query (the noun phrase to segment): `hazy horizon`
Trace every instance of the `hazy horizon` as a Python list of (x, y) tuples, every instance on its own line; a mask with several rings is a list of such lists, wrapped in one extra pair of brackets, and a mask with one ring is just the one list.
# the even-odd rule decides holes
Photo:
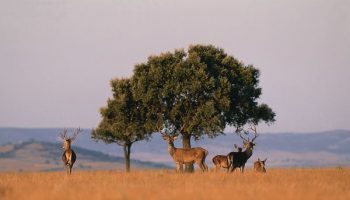
[(350, 77), (350, 12), (350, 0), (312, 0), (308, 1), (296, 0), (279, 1), (275, 0), (260, 1), (246, 0), (219, 0), (214, 2), (207, 0), (179, 1), (163, 0), (119, 0), (115, 1), (109, 0), (5, 0), (0, 2), (0, 127), (46, 128), (57, 127), (71, 127), (94, 128), (100, 121), (99, 109), (106, 104), (106, 99), (112, 95), (109, 83), (112, 78), (131, 77), (135, 63), (145, 62), (150, 55), (154, 55), (180, 48), (186, 48), (191, 44), (211, 44), (224, 49), (227, 53), (247, 64), (252, 64), (261, 71), (260, 84), (263, 93), (259, 102), (268, 104), (277, 114), (276, 122), (268, 127), (263, 125), (258, 127), (260, 132), (311, 132), (341, 129), (350, 131)]

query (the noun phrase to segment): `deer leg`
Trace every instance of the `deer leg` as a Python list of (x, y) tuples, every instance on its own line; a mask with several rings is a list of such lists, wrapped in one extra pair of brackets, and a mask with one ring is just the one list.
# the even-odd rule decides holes
[(179, 164), (180, 169), (179, 167), (181, 174), (183, 171), (183, 163), (181, 161)]
[(228, 163), (226, 163), (226, 166), (222, 167), (227, 169), (226, 172), (229, 173), (229, 171), (231, 167), (232, 166)]
[(202, 171), (205, 172), (206, 170), (205, 164), (201, 162), (200, 164), (199, 162), (199, 165)]
[(220, 165), (215, 165), (215, 172), (218, 172), (219, 168), (220, 170)]
[(218, 172), (220, 169), (220, 165), (216, 165), (215, 167), (215, 171)]
[(200, 162), (195, 162), (199, 167), (202, 171), (204, 171), (204, 167), (202, 162), (198, 161)]
[(65, 166), (67, 174), (69, 174), (69, 165), (68, 164)]
[(205, 158), (207, 157), (203, 157), (201, 161), (201, 163), (204, 169), (203, 171), (208, 171), (208, 167), (205, 162)]
[(232, 166), (230, 170), (231, 174), (236, 168), (236, 166)]
[(241, 166), (240, 169), (241, 173), (245, 172), (244, 171), (244, 169), (245, 165)]
[(182, 173), (183, 171), (183, 163), (181, 162), (176, 162), (176, 171)]
[(176, 162), (176, 172), (179, 172), (180, 170), (180, 163), (178, 162)]
[(228, 168), (228, 172), (232, 172), (232, 168), (233, 168), (231, 164)]

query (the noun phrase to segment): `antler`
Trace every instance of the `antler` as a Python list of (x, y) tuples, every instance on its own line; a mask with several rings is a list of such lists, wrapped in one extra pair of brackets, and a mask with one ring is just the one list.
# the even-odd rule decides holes
[[(242, 135), (242, 133), (239, 133), (239, 136), (244, 140), (242, 141), (248, 142), (252, 142), (259, 136), (257, 132), (256, 127), (255, 125), (251, 125), (249, 129), (250, 130), (254, 133), (254, 136), (252, 140), (251, 141), (248, 136), (248, 139), (244, 138)], [(239, 131), (243, 131), (245, 133), (243, 134), (249, 135), (249, 131), (247, 131), (242, 129)]]
[(82, 129), (79, 128), (81, 127), (77, 128), (74, 132), (72, 137), (69, 138), (71, 139), (69, 140), (74, 141), (80, 132), (82, 132)]
[(254, 138), (251, 140), (252, 142), (259, 136), (257, 132), (256, 127), (257, 126), (253, 125), (249, 128), (254, 132)]
[[(239, 136), (244, 140), (242, 141), (249, 142), (249, 138), (247, 139), (242, 136), (242, 133), (239, 133)], [(244, 132), (246, 134), (247, 134), (245, 130)]]
[(60, 138), (63, 140), (67, 139), (67, 130), (68, 132), (67, 128), (64, 128), (62, 132), (60, 132)]

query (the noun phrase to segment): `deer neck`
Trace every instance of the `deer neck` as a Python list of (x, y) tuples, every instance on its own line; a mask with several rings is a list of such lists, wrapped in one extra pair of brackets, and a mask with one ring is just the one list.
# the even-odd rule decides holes
[(168, 142), (168, 151), (171, 156), (173, 156), (175, 152), (176, 149), (173, 142)]
[(253, 148), (249, 147), (245, 150), (245, 153), (247, 157), (248, 160), (252, 155), (253, 151)]
[(65, 140), (63, 146), (64, 150), (70, 150), (71, 148), (71, 140), (69, 139), (67, 140)]
[(64, 145), (64, 150), (66, 151), (71, 149), (71, 146), (69, 145)]

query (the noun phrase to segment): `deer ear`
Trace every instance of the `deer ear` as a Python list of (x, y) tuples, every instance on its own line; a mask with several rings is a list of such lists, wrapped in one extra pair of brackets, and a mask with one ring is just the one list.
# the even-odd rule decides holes
[(267, 160), (267, 158), (265, 158), (264, 162), (268, 161)]
[(258, 162), (260, 162), (260, 158), (258, 158)]

